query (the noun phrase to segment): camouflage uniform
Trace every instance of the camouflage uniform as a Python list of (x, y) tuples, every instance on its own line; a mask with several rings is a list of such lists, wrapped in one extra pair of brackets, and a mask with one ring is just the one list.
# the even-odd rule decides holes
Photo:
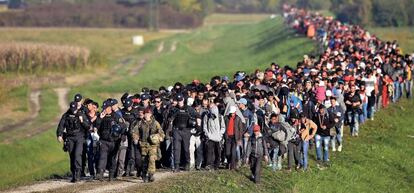
[(149, 121), (142, 120), (139, 124), (136, 124), (132, 130), (132, 134), (134, 141), (138, 140), (141, 148), (141, 152), (143, 164), (143, 171), (144, 175), (148, 174), (153, 175), (156, 169), (155, 164), (158, 154), (157, 154), (159, 143), (164, 140), (165, 135), (159, 123), (153, 118)]

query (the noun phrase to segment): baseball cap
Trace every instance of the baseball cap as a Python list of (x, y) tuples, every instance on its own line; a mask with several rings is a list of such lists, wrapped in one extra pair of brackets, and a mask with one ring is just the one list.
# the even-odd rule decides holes
[(110, 102), (111, 101), (107, 100), (103, 102), (102, 107), (103, 110), (111, 106), (110, 103)]
[(253, 131), (253, 132), (257, 132), (260, 131), (260, 127), (257, 123), (255, 126), (254, 124)]
[(69, 106), (71, 106), (69, 108), (71, 112), (75, 112), (77, 109), (77, 102), (71, 102)]
[(131, 98), (127, 98), (124, 103), (123, 106), (127, 108), (132, 106), (133, 103)]
[(179, 101), (183, 101), (184, 100), (184, 96), (182, 94), (178, 94), (176, 97), (176, 100)]
[(141, 96), (141, 100), (145, 100), (150, 99), (150, 95), (148, 94), (144, 94), (142, 95)]
[(79, 93), (75, 95), (74, 98), (74, 102), (80, 102), (82, 99), (83, 98), (81, 94), (79, 94)]
[(244, 98), (242, 98), (236, 103), (241, 104), (247, 105), (247, 100)]

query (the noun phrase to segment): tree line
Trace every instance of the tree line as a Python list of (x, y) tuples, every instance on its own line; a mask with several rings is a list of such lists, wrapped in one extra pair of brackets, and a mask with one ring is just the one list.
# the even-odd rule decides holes
[[(19, 8), (22, 2), (24, 2), (24, 12), (8, 12), (0, 14), (0, 26), (77, 26), (100, 27), (151, 27), (151, 25), (170, 28), (196, 27), (201, 24), (204, 17), (214, 12), (227, 13), (273, 13), (281, 10), (283, 4), (287, 3), (302, 8), (313, 10), (328, 10), (335, 14), (339, 21), (366, 26), (392, 26), (397, 27), (414, 25), (414, 0), (395, 0), (391, 1), (387, 0), (28, 0), (24, 1), (20, 0), (9, 0), (10, 4), (15, 8)], [(48, 13), (38, 13), (41, 11), (48, 11)]]

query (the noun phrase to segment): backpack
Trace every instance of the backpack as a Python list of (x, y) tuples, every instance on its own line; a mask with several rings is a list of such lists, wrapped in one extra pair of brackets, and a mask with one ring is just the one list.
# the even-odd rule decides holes
[(272, 137), (276, 140), (280, 142), (287, 142), (295, 138), (296, 133), (296, 129), (289, 124), (285, 122), (281, 122), (279, 123), (280, 125), (279, 130), (275, 131), (272, 135)]

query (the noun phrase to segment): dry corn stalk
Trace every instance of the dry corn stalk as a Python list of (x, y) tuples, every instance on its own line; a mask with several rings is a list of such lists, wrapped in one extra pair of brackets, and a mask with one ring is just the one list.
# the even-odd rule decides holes
[(56, 70), (74, 69), (88, 64), (90, 55), (90, 51), (85, 48), (73, 46), (59, 45), (53, 45), (42, 43), (0, 43), (0, 72), (31, 72), (43, 69), (58, 69)]

